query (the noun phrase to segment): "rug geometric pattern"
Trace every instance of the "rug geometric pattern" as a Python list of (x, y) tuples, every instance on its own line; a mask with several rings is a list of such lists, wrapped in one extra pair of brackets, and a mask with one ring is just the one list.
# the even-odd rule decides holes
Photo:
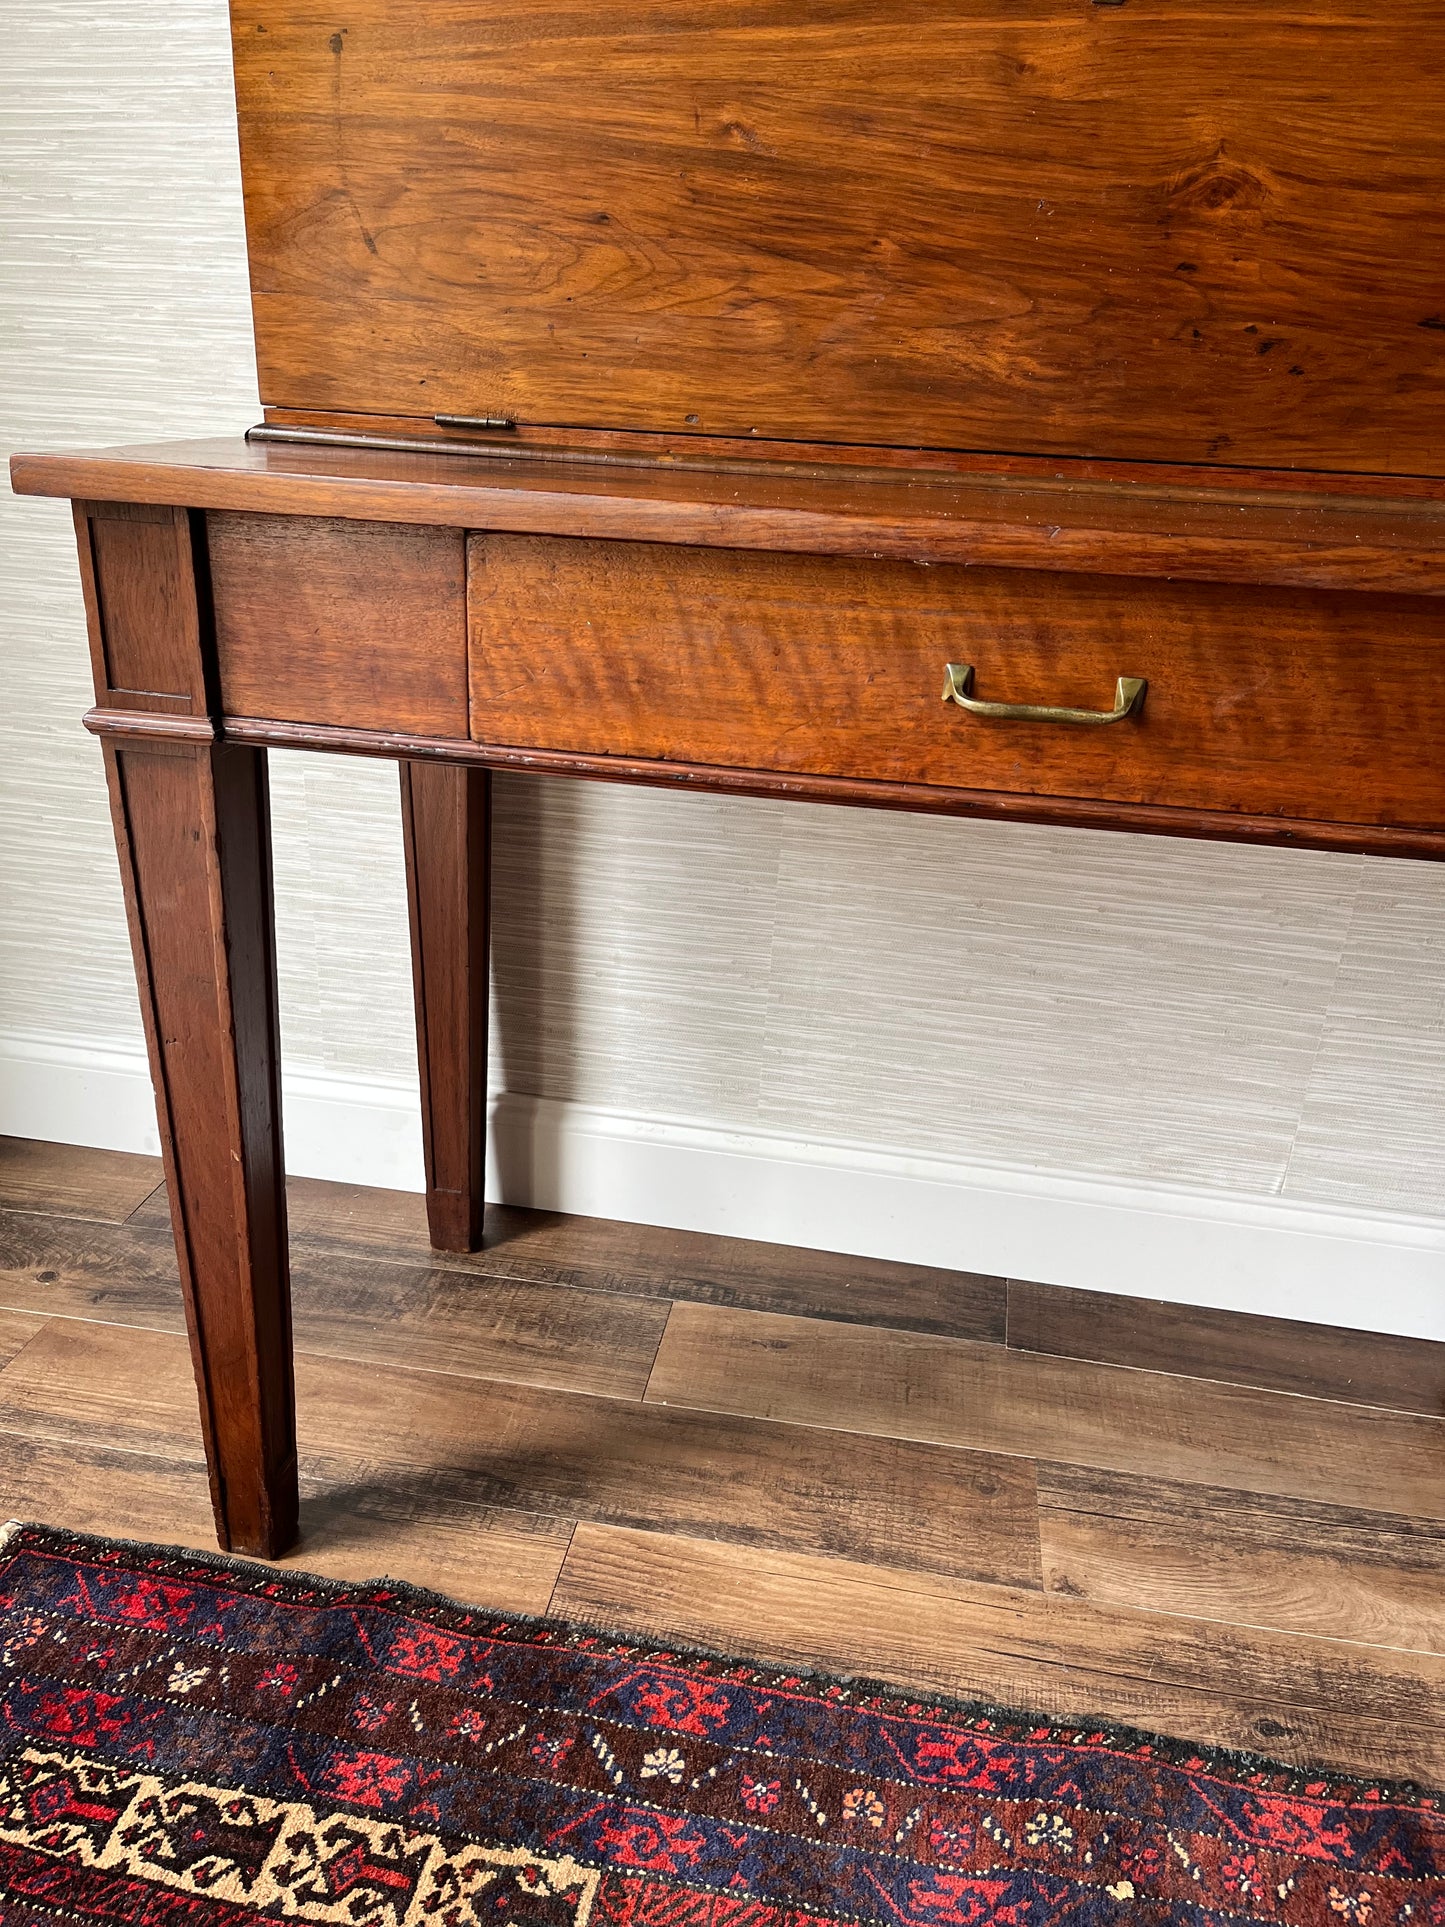
[(1084, 1721), (1074, 1726), (638, 1642), (577, 1626), (489, 1614), (389, 1583), (346, 1585), (176, 1550), (130, 1546), (25, 1526), (0, 1543), (0, 1916), (5, 1927), (65, 1921), (197, 1927), (281, 1919), (337, 1927), (1096, 1927), (1127, 1920), (1155, 1927), (1445, 1927), (1445, 1800), (1414, 1787), (1342, 1780)]

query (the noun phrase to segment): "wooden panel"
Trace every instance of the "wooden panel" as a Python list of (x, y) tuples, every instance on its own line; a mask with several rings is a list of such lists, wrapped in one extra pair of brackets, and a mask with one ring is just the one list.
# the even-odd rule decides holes
[(465, 630), (462, 540), (454, 531), (401, 525), (213, 513), (207, 523), (222, 702), (227, 713), (448, 736), (466, 734)]
[(75, 502), (74, 513), (98, 704), (174, 714), (203, 713), (207, 707), (190, 518), (183, 508), (100, 502)]
[(162, 1166), (159, 1158), (11, 1137), (0, 1137), (0, 1208), (120, 1224), (152, 1194), (162, 1182)]
[(365, 1580), (385, 1573), (460, 1600), (509, 1612), (545, 1614), (573, 1528), (571, 1521), (470, 1502), (463, 1493), (432, 1490), (414, 1475), (381, 1472), (368, 1460), (340, 1462), (301, 1481), (301, 1537), (287, 1564), (335, 1578)]
[(223, 1548), (275, 1555), (287, 1550), (295, 1535), (296, 1467), (279, 1074), (279, 1050), (265, 753), (238, 747), (142, 740), (104, 744), (111, 803), (163, 1147), (217, 1528)]
[(655, 3), (623, 18), (602, 4), (525, 16), (497, 0), (355, 0), (341, 20), (303, 0), (241, 0), (233, 21), (261, 388), (269, 404), (428, 416), (441, 412), (672, 431), (1418, 472), (1438, 468), (1445, 362), (1438, 351), (1445, 131), (1437, 106), (1443, 23), (1433, 0), (1389, 6), (1226, 0), (1185, 13), (1165, 0), (1105, 8), (1074, 0), (841, 1), (822, 15), (774, 0), (700, 0), (684, 17)]
[(215, 1529), (206, 1474), (201, 1465), (149, 1455), (115, 1451), (82, 1439), (47, 1442), (10, 1429), (0, 1433), (0, 1450), (4, 1463), (4, 1497), (0, 1509), (9, 1517), (43, 1521), (51, 1526), (214, 1551)]
[[(296, 1343), (308, 1350), (383, 1360), (401, 1347), (415, 1365), (623, 1396), (639, 1393), (659, 1339), (667, 1298), (999, 1343), (1004, 1337), (1002, 1281), (821, 1252), (494, 1205), (487, 1212), (487, 1249), (474, 1254), (432, 1253), (422, 1195), (293, 1178), (287, 1183)], [(1439, 1347), (1420, 1341), (1034, 1286), (1009, 1285), (1014, 1348), (1438, 1416), (1434, 1371)], [(0, 1302), (21, 1309), (176, 1329), (181, 1312), (163, 1187), (123, 1226), (101, 1227), (0, 1209)], [(1097, 1304), (1100, 1339), (1089, 1348), (1089, 1315)], [(1126, 1342), (1131, 1314), (1137, 1317), (1139, 1344)], [(42, 1147), (81, 1160), (91, 1155), (65, 1147)], [(1030, 1322), (1019, 1324), (1020, 1297)]]
[(21, 1351), (39, 1333), (46, 1322), (43, 1318), (29, 1315), (21, 1311), (5, 1309), (0, 1311), (0, 1368)]
[[(1026, 571), (926, 569), (903, 564), (494, 535), (473, 537), (469, 572), (471, 732), (484, 743), (1136, 803), (1380, 823), (1439, 823), (1445, 816), (1445, 614), (1431, 601), (1137, 582)], [(941, 698), (947, 662), (975, 665), (974, 694), (985, 699), (1109, 709), (1119, 675), (1148, 678), (1141, 714), (1103, 729), (977, 718)]]
[[(413, 1371), (339, 1374), (335, 1362), (302, 1361), (303, 1436), (319, 1448), (302, 1473), (300, 1564), (350, 1578), (389, 1572), (497, 1606), (543, 1611), (577, 1513), (586, 1518), (560, 1576), (556, 1607), (595, 1621), (707, 1644), (1077, 1715), (1089, 1711), (1311, 1762), (1439, 1778), (1439, 1666), (1411, 1656), (1440, 1642), (1441, 1526), (1391, 1513), (1238, 1490), (1238, 1426), (1222, 1408), (1177, 1405), (1168, 1422), (1196, 1445), (1199, 1482), (1132, 1476), (1052, 1463), (1037, 1470), (1048, 1591), (1040, 1591), (1027, 1486), (985, 1494), (975, 1479), (958, 1512), (978, 1554), (992, 1513), (995, 1569), (983, 1585), (936, 1573), (938, 1487), (923, 1460), (886, 1469), (847, 1438), (794, 1432), (803, 1484), (779, 1509), (758, 1493), (772, 1475), (778, 1428), (741, 1424), (689, 1436), (687, 1415), (643, 1414), (672, 1428), (647, 1447), (633, 1434), (634, 1471), (610, 1401), (499, 1400), (495, 1388)], [(8, 1509), (81, 1528), (203, 1546), (211, 1536), (181, 1340), (103, 1330), (94, 1318), (180, 1325), (178, 1285), (157, 1194), (122, 1227), (28, 1213), (0, 1217), (4, 1291), (33, 1288), (28, 1305), (64, 1316), (20, 1321), (30, 1340), (0, 1381), (2, 1483)], [(627, 1260), (626, 1227), (539, 1219), (558, 1257), (610, 1289), (578, 1292), (467, 1274), (492, 1254), (429, 1265), (423, 1199), (306, 1183), (296, 1281), (299, 1329), (340, 1356), (434, 1364), (444, 1373), (538, 1371), (578, 1385), (628, 1348), (625, 1321), (662, 1309), (618, 1294), (607, 1264)], [(1057, 1431), (1029, 1376), (1002, 1389), (973, 1372), (974, 1347), (946, 1348), (966, 1400), (1016, 1415), (1040, 1442)], [(1355, 1411), (1350, 1433), (1319, 1440), (1323, 1488), (1344, 1493), (1380, 1415)], [(1053, 1359), (1055, 1415), (1099, 1403), (1099, 1381), (1150, 1379)], [(1301, 1399), (1261, 1393), (1250, 1400), (1256, 1449), (1275, 1428), (1285, 1448)], [(639, 1532), (604, 1525), (645, 1485), (657, 1486)], [(913, 1369), (904, 1381), (910, 1404), (939, 1412), (928, 1372)], [(782, 1542), (748, 1546), (737, 1535), (750, 1519)], [(794, 1505), (817, 1479), (811, 1525)], [(810, 1253), (774, 1255), (807, 1278)], [(868, 1523), (879, 1504), (890, 1517), (882, 1534)], [(949, 1455), (971, 1480), (979, 1461)]]
[(124, 1225), (45, 1216), (37, 1213), (0, 1211), (0, 1305), (17, 1310), (53, 1316), (92, 1318), (171, 1331), (184, 1330), (184, 1310), (168, 1206), (163, 1190), (145, 1217)]
[[(414, 1258), (400, 1263), (362, 1253), (338, 1237), (320, 1241), (301, 1237), (292, 1242), (293, 1326), (297, 1348), (323, 1357), (385, 1361), (401, 1357), (417, 1367), (625, 1398), (640, 1398), (664, 1327), (667, 1304), (614, 1290), (571, 1290), (562, 1285), (436, 1269)], [(121, 1228), (0, 1211), (0, 1307), (168, 1331), (183, 1330), (182, 1302), (168, 1214), (162, 1199)]]
[[(391, 1367), (354, 1365), (339, 1373), (333, 1362), (300, 1354), (296, 1362), (298, 1401), (306, 1444), (305, 1468), (314, 1478), (360, 1463), (386, 1484), (401, 1470), (438, 1505), (459, 1499), (553, 1516), (673, 1530), (745, 1544), (824, 1548), (868, 1562), (1026, 1587), (1039, 1587), (1036, 1493), (1030, 1462), (918, 1444), (808, 1432), (796, 1427), (697, 1414)], [(56, 1319), (0, 1377), (0, 1429), (198, 1459), (183, 1341), (168, 1335)]]
[(811, 1666), (1068, 1718), (1097, 1715), (1200, 1741), (1238, 1747), (1296, 1763), (1440, 1782), (1445, 1766), (1440, 1713), (1445, 1700), (1445, 1666), (1439, 1659), (1138, 1612), (1106, 1610), (1052, 1596), (864, 1568), (845, 1560), (785, 1551), (707, 1544), (696, 1538), (625, 1531), (579, 1524), (553, 1598), (552, 1611), (626, 1632), (682, 1640), (792, 1666)]
[(470, 1252), (482, 1242), (485, 1189), (491, 820), (491, 785), (489, 772), (403, 761), (399, 764), (430, 1241), (436, 1248)]
[(566, 460), (516, 459), (511, 442), (486, 449), (463, 443), (421, 452), (373, 446), (302, 446), (220, 437), (121, 449), (14, 455), (9, 466), (15, 492), (299, 516), (806, 552), (1235, 582), (1445, 595), (1445, 502), (1440, 481), (1277, 474), (921, 454), (914, 469), (874, 470), (783, 461), (614, 459), (588, 443)]
[(1445, 1415), (1445, 1343), (1246, 1314), (1012, 1281), (1008, 1285), (1008, 1343), (1019, 1349), (1243, 1384), (1439, 1417)]
[(1052, 1594), (1109, 1607), (1135, 1608), (1445, 1655), (1445, 1525), (1390, 1515), (1057, 1465), (1039, 1466), (1040, 1524), (1046, 1586)]
[(648, 1389), (648, 1399), (679, 1406), (1070, 1462), (1188, 1482), (1234, 1485), (1242, 1491), (1316, 1499), (1417, 1518), (1445, 1519), (1445, 1424), (1434, 1420), (1061, 1359), (935, 1337), (690, 1305), (674, 1306)]
[(1137, 834), (1438, 861), (1445, 857), (1445, 828), (1402, 828), (1286, 816), (1123, 803), (1082, 797), (1022, 794), (996, 789), (961, 788), (624, 757), (405, 736), (384, 732), (239, 718), (226, 723), (225, 739), (268, 747), (397, 759), (468, 762), (480, 767), (706, 794), (816, 802), (928, 815), (966, 816), (1001, 822), (1132, 832)]
[(666, 1306), (636, 1298), (440, 1271), (350, 1260), (302, 1248), (295, 1256), (295, 1332), (298, 1351), (338, 1359), (396, 1362), (435, 1372), (624, 1399), (641, 1399), (665, 1322)]
[[(464, 1504), (460, 1499), (432, 1506), (410, 1481), (381, 1479), (369, 1464), (358, 1463), (301, 1482), (301, 1540), (282, 1564), (354, 1581), (403, 1572), (410, 1582), (499, 1610), (544, 1613), (571, 1533), (570, 1523)], [(209, 1550), (215, 1545), (205, 1472), (196, 1464), (145, 1454), (122, 1452), (83, 1440), (56, 1442), (7, 1432), (0, 1435), (5, 1471), (4, 1502), (10, 1513), (61, 1528)]]

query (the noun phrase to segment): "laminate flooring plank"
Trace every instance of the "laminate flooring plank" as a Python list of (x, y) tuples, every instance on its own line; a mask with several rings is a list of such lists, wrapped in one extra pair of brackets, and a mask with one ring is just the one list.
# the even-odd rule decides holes
[(377, 1477), (376, 1469), (338, 1462), (305, 1472), (301, 1479), (301, 1539), (284, 1564), (344, 1579), (392, 1578), (445, 1594), (464, 1603), (539, 1615), (545, 1613), (572, 1533), (571, 1521), (467, 1502), (464, 1497), (443, 1491), (431, 1495), (413, 1479)]
[(7, 1429), (0, 1431), (0, 1519), (16, 1518), (66, 1529), (214, 1551), (217, 1543), (205, 1469), (198, 1463), (119, 1451), (82, 1440), (50, 1440)]
[(642, 1398), (668, 1316), (666, 1302), (423, 1266), (355, 1262), (344, 1256), (303, 1249), (293, 1259), (293, 1322), (297, 1349), (313, 1356), (401, 1364), (425, 1370), (633, 1400)]
[(4, 1367), (38, 1335), (47, 1322), (45, 1318), (11, 1310), (0, 1310), (0, 1368)]
[(1432, 1519), (1445, 1518), (1445, 1423), (1432, 1419), (918, 1334), (681, 1304), (673, 1309), (646, 1395), (656, 1403), (1065, 1462)]
[[(405, 1484), (394, 1492), (357, 1469), (339, 1465), (325, 1478), (302, 1478), (301, 1542), (281, 1564), (351, 1581), (392, 1576), (504, 1611), (545, 1612), (571, 1533), (570, 1523), (456, 1502), (428, 1509)], [(214, 1551), (214, 1529), (205, 1469), (193, 1463), (132, 1453), (81, 1442), (57, 1442), (0, 1431), (0, 1520), (16, 1516), (53, 1527)]]
[(1041, 1539), (1048, 1592), (1107, 1608), (1135, 1608), (1408, 1650), (1445, 1655), (1445, 1526), (1438, 1522), (1046, 1463), (1038, 1469)]
[(37, 1328), (25, 1348), (40, 1347), (27, 1362), (19, 1348), (0, 1369), (0, 1433), (13, 1432), (79, 1447), (93, 1445), (193, 1465), (204, 1465), (197, 1397), (188, 1344), (184, 1335), (64, 1318), (28, 1321)]
[[(664, 1301), (476, 1275), (423, 1265), (353, 1260), (344, 1252), (314, 1245), (294, 1250), (292, 1264), (293, 1330), (298, 1349), (344, 1359), (402, 1360), (427, 1369), (500, 1378), (621, 1397), (641, 1398), (669, 1310)], [(167, 1331), (183, 1330), (182, 1302), (168, 1218), (148, 1211), (119, 1227), (0, 1211), (0, 1305)]]
[(162, 1181), (162, 1166), (159, 1158), (10, 1137), (0, 1137), (0, 1207), (119, 1224), (144, 1201)]
[[(454, 1498), (551, 1516), (684, 1531), (731, 1542), (811, 1548), (863, 1560), (1024, 1587), (1040, 1585), (1034, 1469), (1027, 1460), (696, 1413), (674, 1413), (637, 1403), (360, 1363), (345, 1365), (302, 1353), (297, 1358), (298, 1431), (304, 1472), (324, 1478), (343, 1462), (392, 1492), (409, 1483), (432, 1506)], [(82, 1440), (200, 1462), (200, 1443), (188, 1349), (179, 1335), (54, 1319), (0, 1378), (0, 1426), (55, 1440)]]
[(635, 1224), (495, 1205), (487, 1207), (483, 1250), (474, 1254), (432, 1253), (427, 1241), (424, 1200), (417, 1194), (294, 1179), (287, 1186), (294, 1250), (317, 1246), (344, 1254), (640, 1296), (689, 1300), (923, 1330), (1002, 1344), (1005, 1332), (1005, 1282), (995, 1277)]
[(761, 1660), (890, 1681), (913, 1691), (954, 1696), (1071, 1719), (1105, 1718), (1196, 1741), (1260, 1751), (1304, 1767), (1419, 1779), (1438, 1786), (1445, 1778), (1445, 1668), (1439, 1660), (1171, 1619), (1161, 1614), (1107, 1612), (1037, 1594), (864, 1568), (840, 1560), (772, 1550), (716, 1546), (696, 1539), (580, 1524), (552, 1598), (552, 1612), (599, 1626), (736, 1653)]
[(1017, 1349), (1209, 1379), (1432, 1416), (1445, 1415), (1445, 1343), (1124, 1297), (1117, 1295), (1010, 1281), (1008, 1289), (1008, 1343)]
[(167, 1215), (162, 1225), (133, 1221), (117, 1224), (0, 1209), (0, 1306), (55, 1316), (93, 1319), (173, 1331), (185, 1329), (178, 1270)]

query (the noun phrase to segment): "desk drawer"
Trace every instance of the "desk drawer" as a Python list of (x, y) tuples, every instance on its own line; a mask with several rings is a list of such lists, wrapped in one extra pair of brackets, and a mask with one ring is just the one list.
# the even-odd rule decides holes
[[(469, 563), (471, 735), (487, 744), (995, 791), (1373, 824), (1421, 825), (1445, 821), (1445, 602), (1434, 599), (1233, 587), (1106, 577), (492, 534), (471, 537)], [(1121, 675), (1148, 680), (1138, 711), (1106, 727), (978, 716), (943, 698), (946, 664), (972, 665), (975, 699), (1109, 710)]]
[(227, 715), (465, 739), (467, 723), (464, 535), (453, 529), (320, 518), (220, 512), (207, 516), (207, 537), (222, 705)]

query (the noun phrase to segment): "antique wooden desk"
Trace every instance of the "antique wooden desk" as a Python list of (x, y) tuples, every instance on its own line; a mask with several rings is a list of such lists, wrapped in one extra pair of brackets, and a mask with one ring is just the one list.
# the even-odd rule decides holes
[(384, 756), (401, 766), (432, 1237), (440, 1247), (474, 1246), (482, 1214), (490, 770), (501, 769), (1434, 858), (1445, 850), (1445, 17), (1436, 2), (1088, 0), (699, 0), (515, 11), (499, 0), (357, 0), (336, 20), (300, 0), (234, 0), (232, 15), (264, 424), (245, 439), (15, 459), (15, 488), (73, 499), (103, 744), (146, 1022), (221, 1544), (274, 1555), (294, 1539), (297, 1509), (265, 747), (272, 744)]

